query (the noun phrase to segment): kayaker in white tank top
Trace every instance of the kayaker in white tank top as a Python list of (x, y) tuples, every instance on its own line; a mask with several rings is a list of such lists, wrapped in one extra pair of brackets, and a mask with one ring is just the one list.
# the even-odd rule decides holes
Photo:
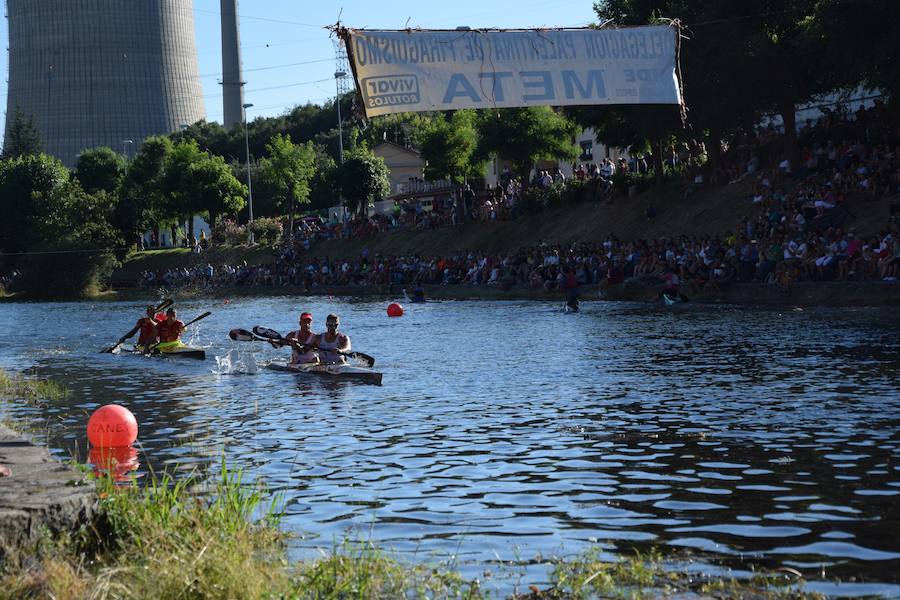
[[(301, 314), (299, 322), (300, 326), (299, 330), (288, 333), (285, 337), (286, 340), (295, 340), (305, 345), (314, 346), (317, 336), (311, 330), (312, 314), (305, 312)], [(297, 347), (293, 347), (290, 364), (306, 364), (319, 362), (319, 356), (317, 351), (307, 347), (306, 352), (301, 352)], [(289, 344), (285, 342), (280, 344), (282, 346)]]
[(339, 350), (342, 352), (349, 352), (351, 348), (351, 343), (349, 337), (342, 333), (338, 333), (339, 320), (336, 315), (328, 315), (326, 322), (326, 332), (318, 335), (315, 340), (315, 344), (319, 349), (319, 359), (322, 364), (341, 364), (347, 362), (344, 356), (332, 350)]

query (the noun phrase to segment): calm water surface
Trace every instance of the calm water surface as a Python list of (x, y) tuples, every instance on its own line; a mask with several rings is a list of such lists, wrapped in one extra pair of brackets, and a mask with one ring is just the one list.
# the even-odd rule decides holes
[[(598, 544), (609, 552), (656, 547), (674, 556), (745, 570), (752, 564), (793, 566), (816, 580), (810, 587), (833, 595), (871, 593), (900, 597), (900, 313), (887, 309), (764, 309), (684, 305), (670, 309), (633, 304), (587, 303), (579, 315), (562, 314), (559, 303), (477, 301), (412, 304), (400, 320), (385, 317), (386, 301), (270, 298), (179, 302), (184, 321), (209, 308), (214, 315), (192, 327), (193, 342), (208, 348), (206, 363), (97, 354), (128, 329), (143, 311), (138, 303), (0, 304), (0, 367), (10, 370), (35, 369), (38, 374), (63, 381), (73, 393), (68, 400), (39, 407), (0, 406), (0, 413), (29, 422), (57, 455), (87, 461), (85, 423), (93, 408), (114, 401), (128, 406), (140, 421), (140, 473), (165, 468), (216, 470), (222, 454), (285, 496), (285, 527), (296, 534), (291, 551), (301, 558), (343, 539), (370, 539), (416, 560), (449, 562), (468, 576), (483, 578), (500, 593), (548, 579), (542, 557), (569, 556)], [(288, 354), (265, 345), (230, 342), (227, 330), (261, 324), (287, 332), (302, 309), (313, 312), (317, 331), (328, 312), (337, 312), (356, 349), (374, 355), (385, 379), (383, 387), (313, 380), (255, 367)], [(832, 578), (857, 580), (834, 586)]]

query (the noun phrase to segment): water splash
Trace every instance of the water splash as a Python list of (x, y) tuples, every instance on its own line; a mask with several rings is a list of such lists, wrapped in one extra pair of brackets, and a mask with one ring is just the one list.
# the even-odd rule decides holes
[(217, 374), (255, 374), (258, 370), (258, 366), (252, 352), (242, 352), (232, 348), (225, 356), (214, 356), (217, 364), (213, 372)]

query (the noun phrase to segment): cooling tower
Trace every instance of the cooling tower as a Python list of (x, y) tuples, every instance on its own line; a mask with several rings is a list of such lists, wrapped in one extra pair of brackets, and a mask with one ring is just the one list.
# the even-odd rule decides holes
[(6, 121), (7, 131), (17, 108), (32, 116), (41, 135), (45, 151), (71, 167), (82, 149), (105, 146), (134, 155), (144, 137), (177, 131), (181, 124), (190, 124), (205, 117), (195, 39), (192, 0), (7, 0), (9, 32), (9, 78)]

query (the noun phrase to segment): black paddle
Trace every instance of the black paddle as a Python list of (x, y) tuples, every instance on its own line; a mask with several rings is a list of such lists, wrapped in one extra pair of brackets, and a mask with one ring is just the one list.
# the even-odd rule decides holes
[(326, 349), (311, 345), (303, 344), (295, 340), (291, 340), (284, 338), (278, 331), (263, 327), (257, 326), (253, 328), (252, 334), (258, 338), (267, 341), (276, 341), (289, 343), (292, 347), (299, 348), (305, 348), (332, 352), (358, 360), (363, 363), (368, 367), (373, 367), (375, 363), (375, 358), (365, 353), (355, 351), (345, 352), (334, 349)]
[[(158, 312), (167, 308), (173, 304), (173, 299), (165, 299), (164, 301), (154, 308), (154, 314)], [(120, 339), (117, 343), (111, 346), (100, 351), (100, 353), (112, 353), (120, 346), (124, 343), (125, 339)]]
[[(184, 329), (185, 329), (192, 324), (197, 322), (209, 316), (212, 313), (208, 310), (190, 321), (184, 324)], [(160, 344), (165, 342), (158, 342), (150, 346), (145, 350), (144, 354), (148, 355), (152, 353)]]

